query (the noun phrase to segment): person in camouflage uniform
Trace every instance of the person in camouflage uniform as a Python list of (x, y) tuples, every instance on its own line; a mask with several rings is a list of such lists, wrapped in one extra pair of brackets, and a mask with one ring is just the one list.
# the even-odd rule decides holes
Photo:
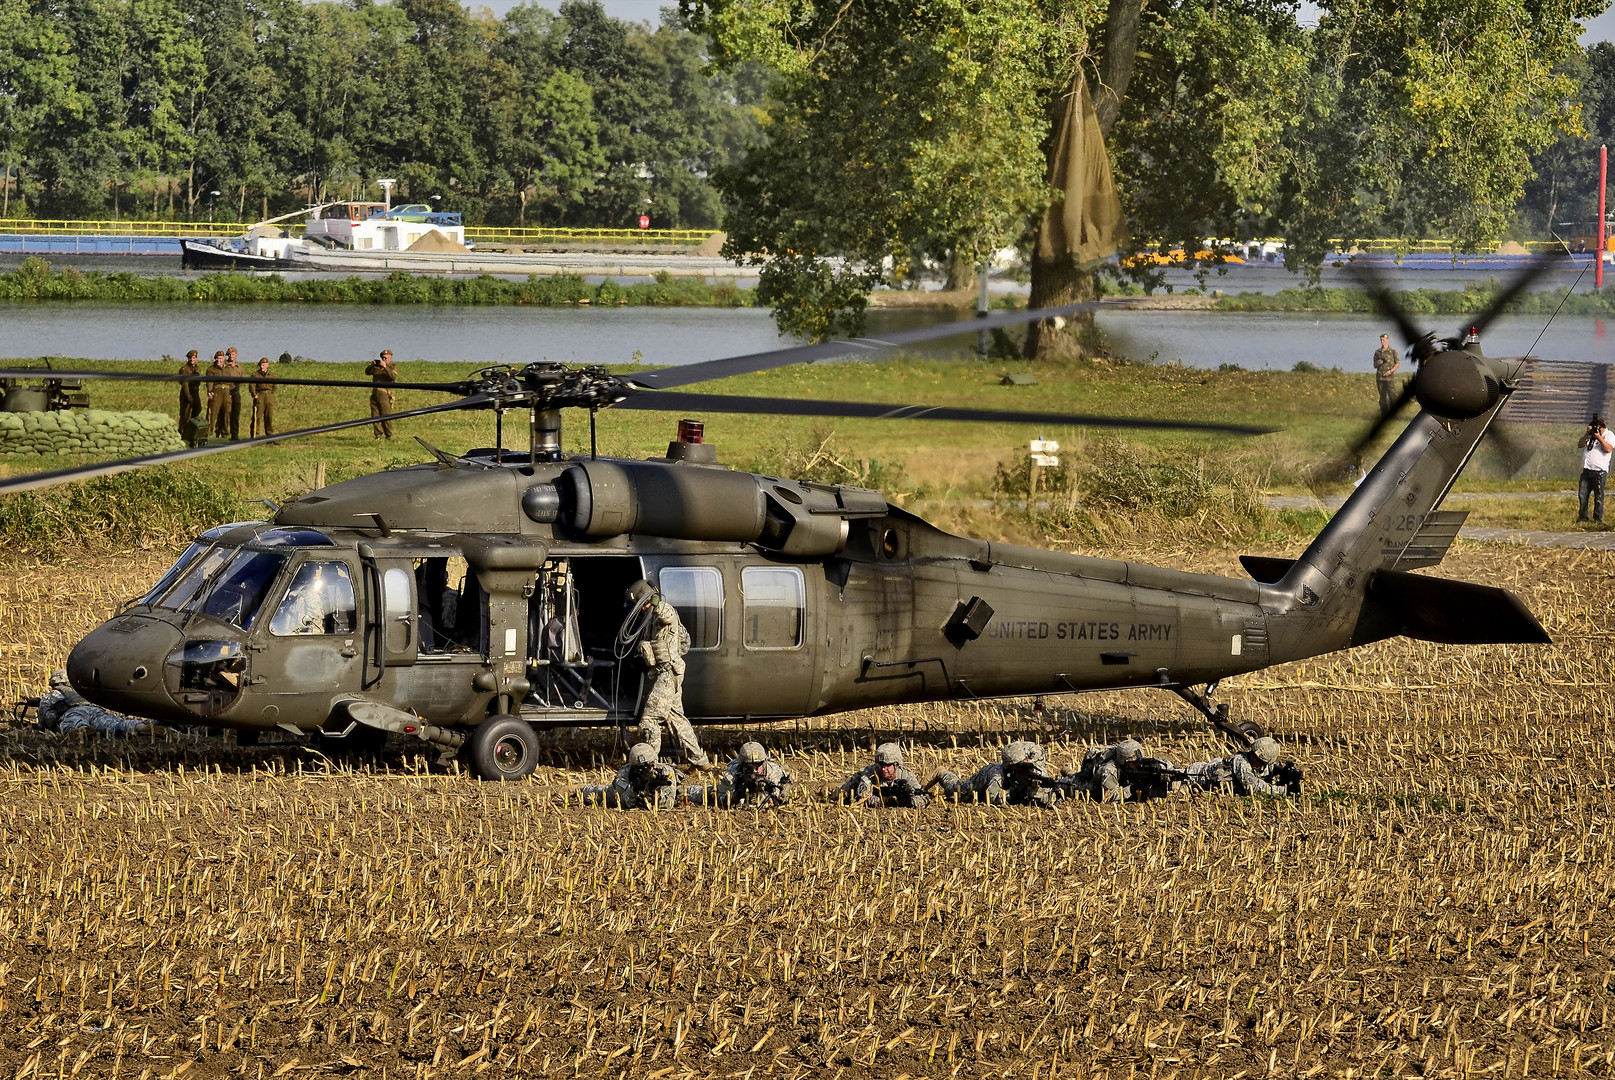
[(1400, 355), (1390, 345), (1389, 335), (1381, 334), (1380, 347), (1374, 352), (1373, 361), (1379, 395), (1380, 408), (1382, 415), (1388, 414), (1394, 405), (1397, 395), (1397, 381), (1395, 376), (1400, 366)]
[(835, 793), (837, 800), (845, 802), (859, 802), (871, 807), (883, 807), (922, 808), (928, 804), (929, 797), (915, 776), (904, 767), (902, 751), (897, 743), (887, 742), (879, 745), (875, 751), (874, 762), (850, 776)]
[(658, 761), (656, 751), (646, 743), (639, 743), (630, 748), (627, 762), (609, 785), (587, 785), (579, 789), (579, 799), (585, 806), (602, 806), (615, 809), (642, 809), (669, 810), (685, 801), (686, 793), (682, 775), (674, 768)]
[(1031, 741), (1017, 740), (1004, 745), (1000, 762), (987, 764), (966, 780), (951, 771), (939, 772), (926, 787), (940, 787), (943, 797), (961, 803), (983, 802), (993, 805), (1028, 805), (1050, 808), (1060, 799), (1058, 779), (1047, 771), (1045, 754), (1042, 747)]
[(732, 807), (752, 802), (762, 805), (783, 805), (791, 796), (792, 778), (778, 761), (771, 759), (763, 746), (755, 741), (749, 741), (740, 747), (737, 757), (731, 761), (715, 786), (690, 787), (690, 801), (697, 804), (721, 807)]
[(1227, 757), (1191, 764), (1185, 769), (1199, 788), (1206, 791), (1229, 790), (1238, 795), (1262, 794), (1267, 795), (1299, 794), (1274, 778), (1282, 750), (1274, 738), (1264, 736), (1253, 743), (1250, 749)]
[(640, 659), (654, 673), (653, 682), (642, 707), (639, 720), (641, 740), (660, 755), (664, 722), (671, 729), (684, 761), (693, 768), (703, 770), (710, 768), (710, 762), (683, 710), (682, 691), (690, 639), (675, 609), (648, 582), (638, 581), (628, 591), (629, 604), (650, 613), (651, 629), (638, 645)]
[(1113, 745), (1091, 749), (1085, 754), (1076, 777), (1076, 787), (1086, 791), (1096, 801), (1125, 801), (1135, 798), (1128, 774), (1139, 766), (1143, 759), (1143, 747), (1135, 740), (1130, 738)]
[(105, 736), (119, 736), (139, 733), (150, 729), (146, 721), (121, 715), (89, 703), (73, 689), (64, 670), (59, 669), (50, 675), (49, 690), (41, 696), (37, 707), (38, 727), (42, 730), (65, 735), (78, 730), (89, 730)]

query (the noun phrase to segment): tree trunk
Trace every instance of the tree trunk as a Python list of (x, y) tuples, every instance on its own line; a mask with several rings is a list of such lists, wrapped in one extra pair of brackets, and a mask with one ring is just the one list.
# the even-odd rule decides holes
[(949, 253), (947, 264), (947, 275), (944, 287), (946, 291), (970, 290), (977, 286), (977, 268), (972, 261), (964, 256), (961, 252), (954, 250)]
[(518, 192), (520, 206), (519, 211), (519, 225), (525, 228), (525, 209), (527, 201), (526, 186), (522, 185)]
[[(1107, 139), (1121, 112), (1121, 106), (1136, 57), (1142, 0), (1112, 0), (1107, 13), (1103, 48), (1098, 61), (1100, 87), (1093, 97), (1101, 132)], [(1083, 302), (1097, 298), (1097, 279), (1094, 271), (1080, 269), (1067, 254), (1049, 256), (1035, 250), (1031, 264), (1030, 307), (1034, 309)], [(1084, 356), (1097, 347), (1097, 332), (1091, 315), (1068, 320), (1059, 328), (1051, 322), (1030, 324), (1022, 353), (1029, 359), (1041, 360)], [(1053, 177), (1058, 152), (1057, 137), (1068, 103), (1075, 105), (1067, 84), (1055, 87), (1049, 107), (1050, 133), (1045, 144), (1048, 176)], [(1060, 212), (1057, 205), (1044, 210), (1044, 216)]]
[(11, 174), (9, 164), (4, 167), (3, 181), (0, 181), (0, 204), (0, 217), (9, 217), (9, 205)]

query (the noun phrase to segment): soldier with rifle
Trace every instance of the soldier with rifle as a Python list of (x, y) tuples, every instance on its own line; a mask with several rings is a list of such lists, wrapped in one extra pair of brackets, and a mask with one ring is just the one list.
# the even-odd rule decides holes
[(834, 793), (833, 797), (841, 802), (860, 803), (873, 808), (883, 807), (922, 808), (928, 804), (929, 797), (917, 779), (904, 765), (902, 751), (897, 743), (887, 741), (876, 748), (873, 763), (850, 776)]
[(685, 801), (686, 793), (682, 775), (670, 765), (660, 763), (656, 752), (649, 744), (639, 743), (630, 748), (627, 761), (610, 785), (588, 785), (578, 789), (581, 804), (588, 806), (602, 806), (615, 809), (642, 809), (669, 810)]
[(1174, 783), (1189, 780), (1186, 771), (1177, 770), (1166, 758), (1144, 758), (1142, 745), (1129, 737), (1114, 745), (1094, 748), (1086, 752), (1078, 772), (1071, 782), (1072, 791), (1084, 791), (1096, 801), (1144, 801), (1169, 794)]
[(1230, 756), (1192, 764), (1185, 770), (1194, 786), (1205, 791), (1226, 790), (1238, 795), (1298, 795), (1303, 777), (1300, 768), (1290, 759), (1281, 759), (1281, 746), (1273, 738), (1264, 736), (1255, 740), (1250, 749)]
[(742, 745), (736, 758), (731, 761), (714, 786), (691, 786), (689, 793), (691, 803), (727, 808), (750, 803), (774, 806), (784, 805), (790, 797), (792, 789), (792, 777), (778, 761), (772, 759), (762, 745), (753, 740)]
[(1070, 778), (1057, 778), (1046, 770), (1046, 753), (1037, 742), (1018, 740), (1006, 744), (1001, 753), (1001, 762), (986, 764), (966, 780), (951, 771), (940, 771), (926, 784), (926, 789), (940, 788), (944, 799), (962, 803), (980, 802), (995, 805), (1026, 805), (1050, 808), (1070, 791)]

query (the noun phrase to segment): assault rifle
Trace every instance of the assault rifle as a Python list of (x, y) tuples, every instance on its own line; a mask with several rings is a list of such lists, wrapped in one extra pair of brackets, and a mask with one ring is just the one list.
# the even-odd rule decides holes
[(1269, 782), (1283, 785), (1287, 795), (1294, 796), (1301, 793), (1304, 774), (1298, 763), (1292, 759), (1284, 758), (1273, 765), (1272, 775), (1268, 778)]
[(1170, 794), (1174, 782), (1192, 782), (1193, 778), (1188, 772), (1173, 767), (1166, 760), (1158, 758), (1144, 758), (1121, 769), (1123, 781), (1130, 789), (1128, 801), (1143, 802)]

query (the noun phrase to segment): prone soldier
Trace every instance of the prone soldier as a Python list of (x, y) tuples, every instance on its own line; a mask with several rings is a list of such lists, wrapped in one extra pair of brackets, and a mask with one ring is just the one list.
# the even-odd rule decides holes
[(692, 803), (722, 807), (739, 806), (751, 801), (760, 804), (783, 805), (790, 797), (793, 779), (780, 763), (770, 757), (762, 745), (750, 740), (740, 747), (737, 757), (731, 761), (715, 785), (690, 787), (689, 794)]
[(663, 810), (672, 809), (684, 801), (686, 794), (682, 775), (671, 766), (658, 761), (656, 751), (646, 743), (638, 743), (629, 749), (627, 762), (609, 785), (588, 785), (579, 789), (580, 802), (587, 806), (602, 806), (615, 809), (646, 809)]
[(915, 776), (904, 767), (902, 751), (897, 743), (887, 742), (879, 745), (875, 751), (874, 762), (850, 776), (833, 795), (837, 800), (850, 803), (859, 802), (871, 807), (883, 807), (922, 808), (928, 804), (929, 797)]
[(149, 730), (147, 722), (107, 710), (88, 702), (73, 689), (64, 670), (59, 669), (50, 675), (49, 690), (39, 698), (37, 708), (38, 728), (64, 735), (84, 728), (108, 736), (131, 735)]
[(1281, 747), (1275, 739), (1266, 736), (1256, 739), (1250, 749), (1230, 756), (1189, 765), (1186, 772), (1196, 786), (1205, 791), (1230, 790), (1236, 794), (1295, 795), (1300, 793), (1301, 771), (1291, 760), (1281, 760)]
[(1061, 780), (1046, 771), (1046, 753), (1036, 742), (1017, 740), (1003, 746), (1000, 762), (987, 764), (970, 777), (963, 780), (950, 770), (937, 773), (927, 785), (927, 789), (940, 786), (943, 798), (962, 803), (984, 802), (993, 805), (1028, 805), (1050, 808), (1060, 799), (1062, 792)]
[(1145, 801), (1168, 794), (1176, 784), (1190, 779), (1186, 772), (1177, 769), (1166, 759), (1144, 757), (1142, 745), (1129, 737), (1114, 745), (1091, 749), (1086, 752), (1072, 784), (1073, 788), (1084, 790), (1096, 801)]

